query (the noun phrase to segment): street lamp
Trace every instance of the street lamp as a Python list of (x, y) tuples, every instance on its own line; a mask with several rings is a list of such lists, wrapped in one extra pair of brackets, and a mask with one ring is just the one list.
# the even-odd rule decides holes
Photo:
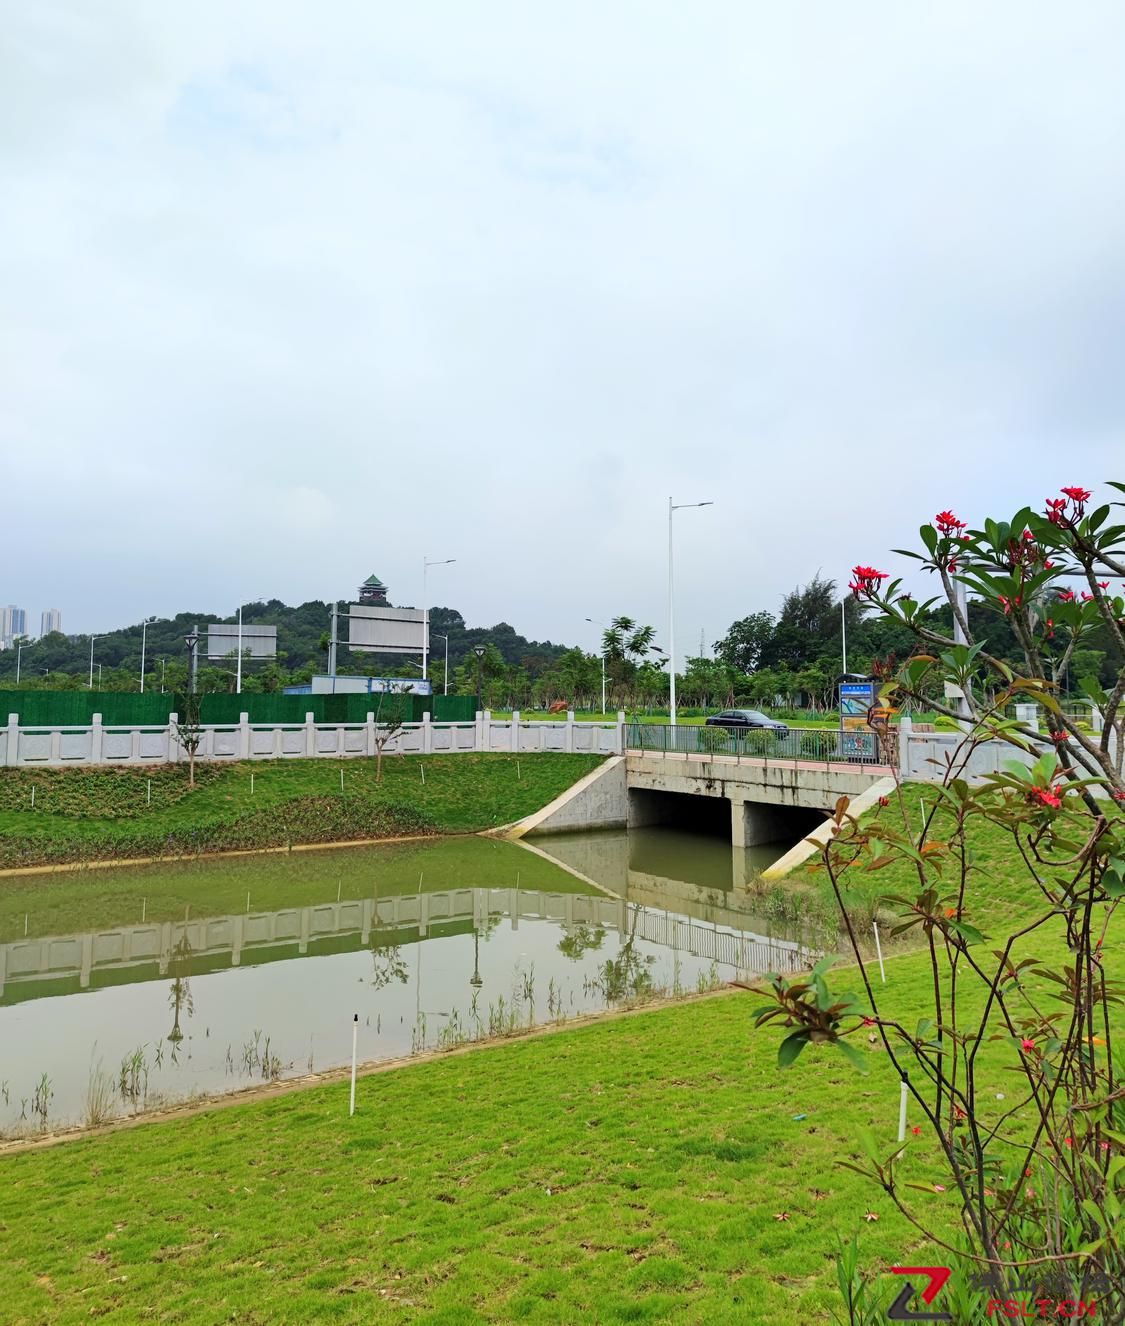
[[(604, 718), (606, 709), (606, 675), (604, 638), (603, 638), (601, 654), (601, 713)], [(592, 618), (587, 617), (585, 620), (592, 624), (598, 625), (605, 629), (605, 624)]]
[(423, 611), (424, 615), (423, 628), (423, 660), (422, 679), (426, 680), (428, 676), (428, 659), (429, 647), (427, 573), (429, 567), (454, 563), (457, 559), (446, 559), (430, 560), (423, 557)]
[(155, 615), (142, 620), (142, 643), (141, 658), (140, 681), (140, 693), (144, 693), (145, 675), (146, 637), (147, 625), (156, 621)]
[(449, 638), (448, 634), (437, 633), (437, 638), (443, 639), (445, 648), (444, 657), (444, 679), (443, 694), (448, 696), (448, 672), (449, 658), (448, 654), (449, 646)]
[(90, 635), (89, 679), (88, 688), (93, 690), (93, 663), (94, 645), (95, 641), (106, 637), (100, 636)]
[(482, 667), (483, 661), (486, 651), (486, 645), (477, 645), (473, 647), (473, 652), (477, 659), (477, 713), (482, 712)]
[(34, 645), (37, 641), (25, 640), (17, 640), (16, 645), (17, 651), (16, 686), (18, 687), (20, 680), (21, 657), (22, 649)]
[(714, 505), (711, 501), (681, 504), (674, 504), (671, 495), (668, 500), (668, 606), (669, 628), (670, 718), (670, 725), (676, 726), (676, 665), (674, 627), (673, 560), (673, 514), (675, 510)]
[(185, 644), (188, 655), (189, 691), (194, 695), (196, 688), (196, 651), (199, 639), (198, 629), (194, 627), (191, 632), (184, 637)]

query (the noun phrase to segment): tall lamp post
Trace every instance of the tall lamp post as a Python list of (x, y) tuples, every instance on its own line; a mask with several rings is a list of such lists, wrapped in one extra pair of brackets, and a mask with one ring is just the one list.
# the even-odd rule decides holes
[(714, 505), (712, 501), (679, 504), (675, 504), (671, 496), (668, 500), (668, 607), (669, 629), (670, 725), (676, 726), (676, 665), (674, 623), (673, 562), (673, 515), (676, 510)]
[(140, 693), (144, 693), (145, 685), (146, 636), (147, 629), (147, 625), (156, 621), (156, 616), (146, 618), (142, 620), (142, 641), (141, 658), (140, 681)]
[(105, 637), (101, 636), (90, 635), (89, 677), (88, 688), (93, 689), (93, 666), (94, 645), (95, 641)]
[(428, 676), (429, 630), (427, 582), (428, 567), (455, 563), (456, 559), (444, 559), (430, 560), (424, 557), (423, 562), (423, 652), (422, 679), (426, 680)]
[(189, 690), (193, 695), (196, 690), (196, 653), (199, 637), (197, 628), (193, 628), (192, 632), (184, 637), (185, 645), (188, 655)]
[(486, 651), (486, 646), (482, 645), (477, 645), (473, 647), (473, 652), (477, 659), (477, 713), (482, 712), (482, 669), (483, 661)]
[[(601, 713), (604, 719), (606, 709), (606, 668), (604, 638), (603, 639), (601, 652)], [(585, 620), (590, 623), (601, 626), (603, 630), (606, 629), (604, 623), (588, 617)]]
[(33, 646), (37, 642), (24, 639), (16, 641), (17, 655), (17, 664), (15, 680), (17, 688), (19, 684), (21, 672), (21, 657), (22, 649)]
[(449, 646), (449, 638), (448, 634), (437, 633), (437, 638), (443, 639), (444, 643), (444, 677), (443, 694), (448, 696), (448, 674), (449, 656), (448, 652)]

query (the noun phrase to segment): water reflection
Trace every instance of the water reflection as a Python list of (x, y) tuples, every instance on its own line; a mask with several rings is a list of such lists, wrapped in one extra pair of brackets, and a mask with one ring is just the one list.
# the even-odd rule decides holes
[[(0, 946), (0, 1130), (31, 1128), (43, 1121), (26, 1106), (35, 1085), (50, 1092), (51, 1123), (86, 1121), (95, 1065), (105, 1064), (117, 1113), (348, 1062), (352, 1015), (360, 1013), (360, 1056), (370, 1061), (449, 1046), (660, 994), (692, 990), (754, 971), (796, 969), (809, 961), (802, 935), (782, 932), (748, 910), (726, 848), (726, 867), (710, 843), (693, 851), (656, 829), (641, 835), (597, 834), (533, 845), (460, 846), (455, 870), (447, 843), (412, 848), (409, 862), (379, 849), (349, 852), (338, 867), (327, 853), (298, 862), (262, 859), (256, 877), (239, 861), (232, 885), (223, 862), (196, 867), (194, 897), (228, 903), (248, 892), (255, 906), (197, 916), (189, 905), (178, 920), (161, 919), (161, 872), (110, 872), (88, 896), (97, 922), (69, 933), (37, 934), (29, 916), (27, 934)], [(42, 887), (49, 915), (76, 917), (81, 883), (62, 880), (73, 896), (52, 896), (53, 883)], [(144, 907), (118, 893), (139, 883), (146, 890)], [(186, 883), (176, 867), (167, 885), (180, 898)], [(404, 890), (405, 864), (416, 882)]]

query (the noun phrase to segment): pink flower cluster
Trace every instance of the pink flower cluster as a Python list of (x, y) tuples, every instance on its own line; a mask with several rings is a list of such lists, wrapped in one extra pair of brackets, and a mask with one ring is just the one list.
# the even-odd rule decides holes
[(1081, 518), (1084, 513), (1085, 505), (1092, 495), (1091, 491), (1079, 486), (1068, 486), (1061, 489), (1062, 497), (1046, 499), (1047, 516), (1051, 523), (1061, 526), (1069, 525)]

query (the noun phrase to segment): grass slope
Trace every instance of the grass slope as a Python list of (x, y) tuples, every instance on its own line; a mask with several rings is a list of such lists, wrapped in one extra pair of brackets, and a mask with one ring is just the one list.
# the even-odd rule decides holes
[(387, 757), (383, 763), (383, 781), (376, 783), (374, 760), (302, 760), (201, 767), (197, 787), (189, 788), (184, 767), (0, 771), (0, 867), (255, 847), (423, 832), (472, 832), (515, 820), (545, 805), (602, 762), (599, 756), (552, 754)]
[[(348, 1120), (346, 1083), (3, 1159), (0, 1226), (5, 1252), (5, 1321), (75, 1323), (106, 1314), (115, 1322), (377, 1322), (648, 1321), (779, 1323), (830, 1321), (836, 1240), (862, 1224), (864, 1256), (887, 1265), (920, 1250), (919, 1238), (871, 1185), (832, 1162), (855, 1151), (856, 1125), (870, 1121), (889, 1147), (896, 1122), (897, 1087), (878, 1056), (871, 1078), (857, 1080), (835, 1053), (811, 1054), (797, 1072), (777, 1074), (773, 1045), (748, 1031), (752, 997), (735, 994), (376, 1075), (360, 1083), (356, 1118)], [(915, 1177), (936, 1173), (929, 1145), (916, 1147)], [(902, 964), (904, 993), (924, 977)]]

